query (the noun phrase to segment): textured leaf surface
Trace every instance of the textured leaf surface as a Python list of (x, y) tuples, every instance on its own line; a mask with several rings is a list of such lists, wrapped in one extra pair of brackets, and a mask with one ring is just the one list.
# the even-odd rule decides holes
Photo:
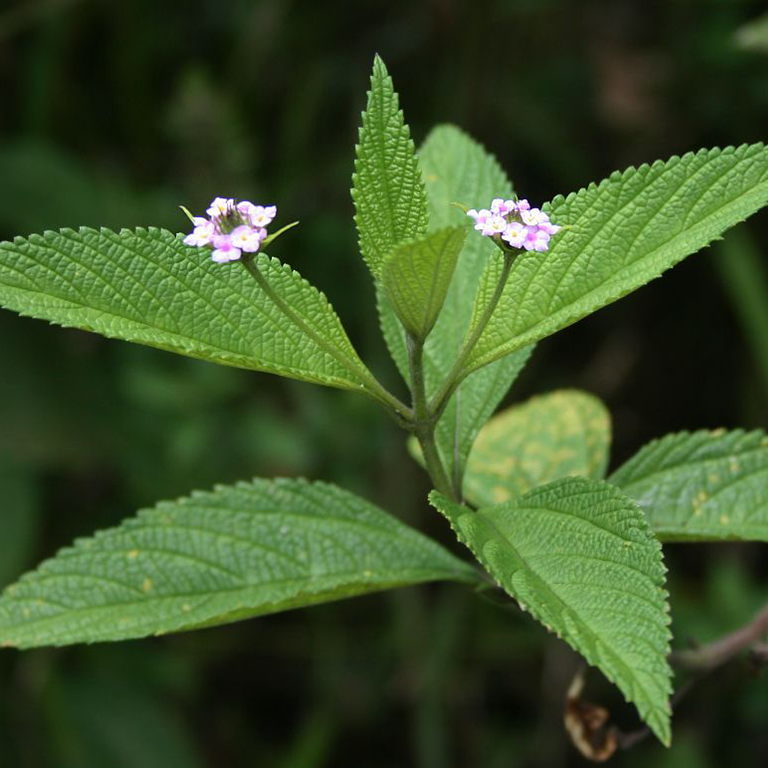
[(717, 431), (678, 432), (650, 443), (612, 474), (609, 481), (619, 487), (640, 505), (660, 539), (670, 541), (752, 540), (768, 542), (768, 438), (763, 431)]
[[(428, 197), (430, 230), (450, 226), (466, 226), (467, 217), (453, 202), (479, 207), (488, 206), (494, 196), (511, 196), (513, 187), (494, 157), (470, 137), (454, 126), (442, 125), (431, 131), (419, 152)], [(532, 346), (494, 364), (464, 380), (451, 400), (437, 427), (436, 436), (439, 451), (451, 476), (461, 478), (473, 442), (480, 428), (494, 411), (527, 361), (532, 350)], [(483, 270), (491, 258), (501, 258), (498, 250), (488, 238), (478, 237), (471, 231), (466, 238), (442, 311), (425, 347), (425, 371), (428, 394), (433, 395), (455, 361), (470, 322), (474, 298)], [(402, 331), (392, 313), (380, 307), (382, 328), (390, 350), (404, 378), (408, 380), (407, 356)]]
[(357, 145), (352, 195), (355, 206), (355, 220), (358, 230), (360, 250), (373, 275), (378, 278), (386, 258), (398, 243), (418, 237), (426, 232), (428, 218), (425, 192), (413, 141), (400, 109), (398, 97), (382, 60), (377, 55), (374, 61), (370, 90)]
[[(768, 202), (768, 152), (761, 143), (734, 148), (705, 150), (619, 173), (566, 198), (557, 197), (546, 207), (554, 223), (570, 227), (553, 238), (551, 250), (542, 254), (524, 253), (517, 259), (497, 309), (467, 363), (467, 373), (557, 331), (649, 282), (690, 254), (704, 247), (728, 228), (750, 216)], [(483, 279), (474, 317), (479, 317), (497, 282), (499, 266), (492, 262)]]
[(458, 257), (466, 237), (466, 227), (447, 227), (435, 231), (419, 239), (399, 244), (385, 261), (382, 273), (382, 284), (398, 317), (407, 331), (416, 339), (424, 340), (433, 328), (445, 300)]
[(226, 365), (262, 371), (341, 388), (374, 393), (373, 378), (355, 352), (328, 299), (286, 265), (259, 253), (254, 262), (269, 287), (266, 293), (239, 264), (215, 265), (204, 251), (185, 246), (175, 234), (155, 229), (116, 232), (83, 228), (79, 231), (63, 230), (0, 243), (0, 306), (65, 326), (79, 328)]
[(668, 609), (661, 549), (641, 511), (629, 498), (605, 482), (580, 478), (564, 478), (531, 491), (517, 500), (472, 512), (433, 492), (429, 499), (448, 519), (461, 542), (465, 543), (501, 586), (547, 628), (556, 633), (615, 683), (663, 743), (670, 743), (669, 700), (671, 673), (666, 658), (669, 651)]
[(480, 431), (469, 458), (464, 486), (465, 497), (477, 506), (486, 506), (514, 499), (536, 487), (562, 477), (577, 475), (600, 479), (604, 476), (607, 465), (610, 440), (610, 416), (603, 404), (594, 396), (575, 390), (560, 390), (534, 398), (505, 410), (494, 417)]
[(0, 599), (0, 645), (24, 647), (134, 638), (212, 625), (389, 588), (438, 579), (474, 580), (473, 570), (433, 542), (361, 498), (330, 485), (293, 480), (255, 480), (170, 502), (163, 502), (116, 527), (78, 541), (8, 588)]

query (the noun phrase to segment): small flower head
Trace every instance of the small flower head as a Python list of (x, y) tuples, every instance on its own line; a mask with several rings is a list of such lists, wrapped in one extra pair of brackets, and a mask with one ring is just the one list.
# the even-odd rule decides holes
[(475, 220), (475, 229), (479, 231), (485, 236), (494, 236), (502, 233), (506, 227), (507, 221), (503, 216), (486, 209), (478, 211), (471, 209), (467, 214)]
[(226, 214), (228, 210), (235, 205), (234, 199), (230, 198), (216, 197), (211, 203), (206, 212), (211, 219), (219, 217)]
[(497, 198), (492, 201), (490, 208), (492, 213), (502, 216), (506, 216), (510, 213), (516, 210), (516, 202), (513, 200), (504, 200), (500, 198)]
[(241, 249), (236, 246), (231, 235), (227, 234), (221, 234), (214, 237), (213, 241), (214, 249), (212, 253), (212, 261), (219, 263), (224, 263), (239, 260), (241, 256)]
[(528, 228), (520, 222), (516, 221), (511, 221), (507, 226), (501, 237), (513, 248), (522, 248), (528, 232)]
[(266, 229), (261, 228), (257, 229), (248, 225), (240, 225), (232, 231), (229, 236), (231, 241), (234, 246), (244, 252), (249, 253), (258, 251), (262, 241), (266, 235)]
[(489, 209), (470, 209), (466, 214), (475, 220), (474, 228), (484, 236), (491, 237), (504, 249), (514, 248), (540, 252), (548, 250), (551, 237), (562, 228), (550, 221), (548, 215), (538, 208), (532, 207), (527, 200), (507, 200), (495, 197), (492, 201)]
[(548, 216), (538, 208), (528, 208), (530, 209), (520, 211), (520, 217), (525, 224), (529, 226), (538, 226), (542, 223), (549, 222)]
[(537, 227), (527, 227), (527, 232), (522, 246), (525, 250), (542, 252), (548, 250), (549, 245), (550, 235)]
[(216, 197), (207, 209), (208, 218), (193, 217), (194, 231), (184, 238), (184, 243), (191, 246), (210, 248), (212, 260), (218, 263), (225, 263), (239, 260), (243, 253), (254, 253), (259, 250), (263, 241), (267, 236), (266, 226), (276, 217), (277, 207), (255, 205), (249, 201), (237, 201), (233, 198)]
[(547, 220), (538, 224), (538, 230), (545, 232), (550, 236), (556, 234), (562, 227), (558, 225), (552, 224), (547, 218)]
[(188, 235), (184, 239), (185, 244), (199, 247), (207, 245), (212, 242), (215, 232), (215, 226), (213, 222), (202, 217), (194, 217), (193, 222), (195, 226), (192, 233)]
[(238, 210), (243, 217), (251, 226), (259, 228), (264, 228), (268, 226), (275, 217), (277, 211), (276, 206), (266, 206), (254, 205), (247, 200), (238, 204)]

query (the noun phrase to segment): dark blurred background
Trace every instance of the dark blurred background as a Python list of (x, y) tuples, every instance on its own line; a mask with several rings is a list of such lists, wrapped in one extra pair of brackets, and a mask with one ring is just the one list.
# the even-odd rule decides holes
[[(214, 195), (235, 195), (280, 206), (280, 222), (303, 221), (273, 251), (329, 294), (361, 354), (390, 386), (402, 388), (378, 333), (373, 292), (356, 248), (349, 188), (356, 134), (374, 51), (388, 63), (417, 143), (436, 122), (457, 122), (495, 153), (523, 195), (539, 202), (603, 177), (612, 170), (707, 146), (759, 141), (768, 135), (768, 23), (760, 23), (764, 2), (538, 0), (317, 2), (281, 0), (171, 3), (152, 0), (5, 0), (0, 9), (0, 238), (68, 225), (188, 227), (178, 204), (199, 212)], [(517, 610), (478, 599), (460, 587), (439, 585), (393, 592), (164, 639), (0, 655), (0, 766), (12, 768), (205, 768), (350, 766), (436, 768), (583, 766), (563, 735), (560, 709), (575, 661), (568, 650)], [(192, 361), (0, 312), (0, 582), (7, 583), (72, 539), (113, 523), (156, 500), (251, 476), (296, 475), (327, 479), (356, 491), (458, 550), (444, 524), (424, 504), (427, 481), (407, 456), (402, 435), (372, 404), (348, 394)], [(768, 215), (764, 212), (647, 288), (541, 343), (507, 402), (558, 387), (583, 387), (606, 400), (614, 419), (613, 467), (656, 435), (694, 427), (768, 427)], [(616, 766), (764, 766), (768, 758), (768, 677), (751, 675), (743, 659), (702, 680), (676, 713), (672, 751), (648, 740), (613, 759)], [(761, 545), (666, 547), (676, 642), (705, 641), (744, 622), (768, 596), (765, 548)], [(592, 672), (587, 696), (605, 703), (628, 731), (639, 725), (613, 689)]]

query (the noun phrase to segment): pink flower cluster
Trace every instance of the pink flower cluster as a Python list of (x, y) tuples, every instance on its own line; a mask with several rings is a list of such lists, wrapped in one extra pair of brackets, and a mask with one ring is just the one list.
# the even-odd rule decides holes
[(184, 243), (191, 246), (212, 248), (212, 261), (219, 263), (224, 263), (239, 260), (242, 254), (257, 252), (267, 235), (266, 227), (272, 222), (277, 212), (276, 206), (259, 206), (247, 201), (238, 202), (232, 198), (216, 197), (207, 210), (208, 218), (200, 217), (193, 217), (194, 231), (184, 238)]
[(506, 200), (497, 198), (492, 201), (490, 209), (470, 210), (466, 214), (475, 220), (475, 227), (482, 235), (503, 240), (511, 247), (531, 251), (548, 251), (551, 236), (562, 228), (550, 222), (548, 215), (538, 208), (532, 208), (527, 200)]

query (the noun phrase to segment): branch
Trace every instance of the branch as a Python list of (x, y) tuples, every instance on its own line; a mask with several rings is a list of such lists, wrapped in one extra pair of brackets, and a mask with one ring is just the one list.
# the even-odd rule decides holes
[[(692, 688), (712, 671), (730, 660), (743, 650), (750, 648), (750, 662), (755, 670), (768, 665), (768, 602), (746, 625), (702, 647), (672, 652), (668, 658), (672, 665), (691, 670), (695, 673), (671, 697), (670, 706), (673, 711)], [(617, 749), (627, 750), (646, 739), (652, 733), (647, 726), (627, 733), (608, 723), (609, 711), (581, 699), (586, 669), (584, 664), (576, 674), (567, 694), (566, 702), (565, 725), (573, 743), (583, 755), (594, 762), (602, 762), (609, 759)]]
[(766, 604), (749, 623), (729, 634), (702, 647), (676, 651), (670, 654), (670, 664), (688, 669), (709, 671), (716, 668), (729, 660), (743, 650), (757, 643), (768, 635), (768, 604)]

